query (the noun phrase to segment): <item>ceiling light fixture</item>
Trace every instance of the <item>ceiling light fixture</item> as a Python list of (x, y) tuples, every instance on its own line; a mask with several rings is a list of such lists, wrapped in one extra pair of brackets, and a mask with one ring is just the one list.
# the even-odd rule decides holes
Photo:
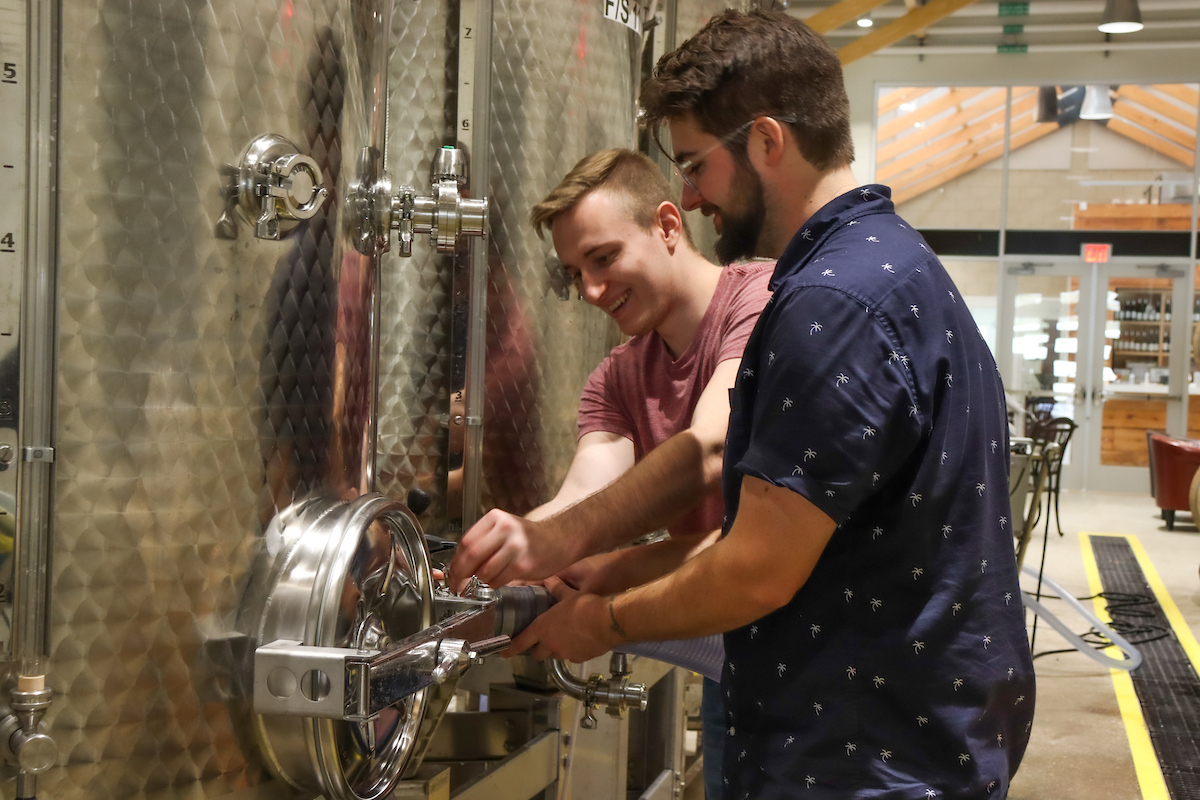
[(1106, 120), (1114, 116), (1110, 92), (1107, 86), (1099, 85), (1087, 85), (1080, 113), (1080, 118), (1086, 120)]
[(873, 26), (873, 19), (868, 15), (863, 17), (862, 17), (857, 20), (857, 25), (862, 28), (868, 28)]
[(1099, 31), (1110, 34), (1120, 34), (1136, 32), (1145, 28), (1142, 22), (1138, 0), (1107, 0), (1101, 23), (1098, 27)]

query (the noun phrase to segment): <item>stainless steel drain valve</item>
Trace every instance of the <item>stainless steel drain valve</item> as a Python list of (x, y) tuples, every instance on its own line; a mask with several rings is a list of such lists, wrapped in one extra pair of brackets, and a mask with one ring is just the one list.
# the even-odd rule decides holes
[(431, 245), (440, 253), (454, 252), (465, 238), (471, 236), (484, 237), (486, 233), (488, 210), (488, 198), (472, 199), (461, 196), (467, 184), (466, 164), (462, 152), (452, 147), (443, 147), (435, 156), (431, 170), (432, 196), (418, 196), (414, 187), (400, 186), (397, 194), (392, 198), (388, 228), (397, 232), (399, 255), (410, 257), (415, 234), (429, 234)]
[(277, 240), (294, 228), (296, 223), (314, 217), (328, 196), (322, 171), (314, 159), (299, 152), (295, 144), (283, 137), (275, 134), (267, 134), (254, 139), (242, 153), (236, 176), (236, 206), (253, 226), (256, 237)]

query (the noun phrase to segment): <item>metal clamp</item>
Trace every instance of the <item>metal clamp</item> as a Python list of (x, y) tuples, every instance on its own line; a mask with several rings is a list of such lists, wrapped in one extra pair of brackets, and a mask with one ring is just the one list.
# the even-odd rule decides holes
[(55, 452), (54, 448), (46, 446), (27, 446), (23, 448), (24, 461), (29, 462), (54, 463), (55, 459)]
[(295, 226), (286, 223), (312, 219), (328, 196), (322, 172), (315, 160), (298, 152), (296, 145), (280, 135), (267, 134), (254, 139), (242, 154), (237, 172), (237, 194), (239, 211), (253, 224), (256, 237), (278, 240)]
[(623, 654), (613, 653), (610, 663), (611, 678), (605, 679), (597, 673), (584, 680), (578, 678), (571, 673), (564, 661), (550, 658), (546, 663), (549, 675), (560, 690), (584, 704), (584, 715), (580, 723), (584, 729), (594, 729), (598, 724), (593, 710), (599, 705), (604, 705), (607, 715), (620, 719), (628, 707), (636, 707), (640, 710), (645, 710), (648, 703), (648, 691), (645, 684), (631, 683), (627, 680), (629, 673), (627, 657)]

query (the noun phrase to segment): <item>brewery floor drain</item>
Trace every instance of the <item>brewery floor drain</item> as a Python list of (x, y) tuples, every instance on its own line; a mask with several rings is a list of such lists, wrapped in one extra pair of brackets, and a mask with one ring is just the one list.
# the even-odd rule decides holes
[[(1139, 604), (1139, 625), (1158, 626), (1171, 633), (1136, 645), (1144, 658), (1142, 665), (1130, 675), (1163, 776), (1172, 800), (1200, 800), (1200, 677), (1158, 600), (1128, 540), (1122, 536), (1093, 536), (1089, 538), (1105, 593), (1118, 593), (1147, 596), (1150, 600)], [(1119, 608), (1112, 612), (1115, 623), (1121, 618)]]

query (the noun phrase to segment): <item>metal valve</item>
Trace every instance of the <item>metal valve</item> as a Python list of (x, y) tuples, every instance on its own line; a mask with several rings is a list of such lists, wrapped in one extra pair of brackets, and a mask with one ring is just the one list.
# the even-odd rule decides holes
[(18, 677), (18, 687), (11, 691), (9, 702), (10, 708), (0, 719), (0, 753), (6, 761), (18, 767), (16, 797), (36, 797), (36, 776), (52, 768), (57, 763), (58, 749), (56, 742), (46, 733), (42, 719), (52, 701), (52, 691), (45, 687), (43, 675)]
[(254, 139), (242, 154), (236, 180), (238, 205), (241, 212), (253, 224), (256, 237), (267, 239), (279, 239), (295, 227), (293, 223), (314, 217), (328, 196), (322, 172), (314, 159), (298, 152), (298, 148), (286, 138), (275, 134), (267, 134)]
[(443, 147), (435, 157), (431, 172), (434, 196), (417, 196), (414, 187), (402, 186), (391, 201), (390, 229), (397, 231), (400, 256), (410, 257), (415, 234), (428, 234), (432, 245), (440, 252), (454, 252), (465, 236), (486, 236), (488, 200), (463, 198), (462, 191), (466, 185), (466, 166), (461, 151), (451, 147)]
[(573, 675), (564, 661), (551, 658), (546, 663), (548, 675), (561, 691), (582, 702), (585, 711), (580, 723), (584, 729), (594, 729), (597, 725), (594, 709), (603, 704), (608, 715), (620, 719), (627, 708), (646, 709), (648, 701), (648, 689), (644, 684), (628, 682), (629, 668), (627, 658), (622, 654), (613, 654), (610, 664), (611, 677), (605, 679), (601, 674), (593, 674), (585, 681)]

